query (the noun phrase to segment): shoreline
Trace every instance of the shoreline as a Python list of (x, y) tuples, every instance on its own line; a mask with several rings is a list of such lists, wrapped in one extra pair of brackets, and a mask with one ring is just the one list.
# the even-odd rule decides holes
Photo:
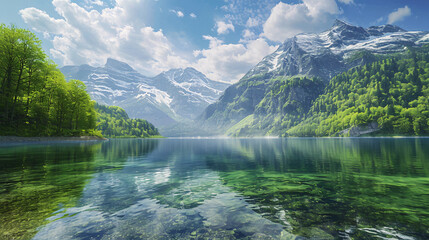
[(108, 140), (107, 138), (103, 138), (95, 136), (91, 136), (69, 137), (29, 137), (9, 136), (0, 136), (0, 144), (4, 144), (25, 143), (32, 143), (53, 142), (66, 142), (87, 141), (103, 141)]

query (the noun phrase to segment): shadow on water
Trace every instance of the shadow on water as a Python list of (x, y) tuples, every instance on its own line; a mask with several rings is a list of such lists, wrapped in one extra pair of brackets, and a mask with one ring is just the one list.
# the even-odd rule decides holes
[(146, 155), (156, 147), (156, 142), (149, 144), (139, 144), (135, 141), (131, 144), (125, 140), (118, 142), (113, 141), (102, 142), (55, 143), (43, 144), (17, 144), (10, 146), (0, 146), (0, 239), (29, 239), (37, 232), (37, 228), (50, 221), (49, 217), (77, 204), (82, 196), (82, 192), (95, 173), (99, 171), (112, 171), (120, 169), (129, 157)]

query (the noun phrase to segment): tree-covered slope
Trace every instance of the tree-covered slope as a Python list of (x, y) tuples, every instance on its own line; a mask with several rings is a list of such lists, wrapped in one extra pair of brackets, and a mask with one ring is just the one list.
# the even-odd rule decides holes
[(429, 135), (429, 59), (428, 46), (417, 51), (410, 52), (401, 59), (388, 59), (376, 62), (352, 69), (333, 78), (325, 90), (324, 94), (317, 98), (303, 122), (289, 130), (284, 129), (283, 135), (294, 136), (358, 136), (364, 133), (376, 132), (377, 134), (422, 135)]
[(0, 25), (0, 135), (39, 136), (68, 136), (91, 135), (96, 134), (96, 113), (94, 109), (94, 103), (86, 92), (84, 83), (76, 80), (66, 81), (64, 76), (48, 58), (42, 50), (41, 43), (31, 31)]
[[(201, 126), (207, 129), (215, 129), (221, 134), (227, 132), (233, 135), (276, 134), (279, 123), (284, 125), (279, 132), (292, 125), (296, 120), (278, 120), (282, 118), (280, 110), (274, 114), (268, 114), (274, 121), (273, 124), (277, 127), (268, 127), (262, 126), (270, 122), (257, 116), (258, 104), (277, 87), (272, 85), (275, 79), (302, 76), (321, 79), (327, 85), (330, 79), (343, 72), (355, 67), (360, 66), (391, 57), (393, 55), (405, 53), (408, 46), (418, 48), (429, 42), (428, 32), (422, 31), (407, 31), (392, 25), (375, 26), (368, 28), (353, 26), (341, 21), (336, 21), (334, 25), (326, 31), (316, 34), (299, 34), (284, 41), (275, 52), (267, 56), (254, 67), (237, 83), (226, 89), (223, 96), (215, 103), (208, 106), (198, 120)], [(306, 87), (295, 85), (291, 91), (296, 92)], [(282, 96), (282, 94), (271, 97), (271, 102), (276, 102), (276, 98)], [(243, 130), (243, 132), (239, 129), (250, 127), (252, 131)], [(304, 101), (301, 105), (308, 105)], [(300, 113), (299, 119), (303, 117)]]
[(228, 135), (240, 136), (271, 135), (278, 135), (284, 128), (288, 129), (301, 121), (309, 110), (314, 100), (323, 92), (324, 84), (322, 80), (316, 78), (298, 77), (286, 78), (288, 77), (279, 77), (270, 81), (268, 89), (264, 97), (256, 106), (253, 113), (236, 124), (227, 131)]
[(263, 75), (257, 75), (247, 79), (242, 79), (237, 83), (227, 88), (218, 101), (208, 106), (203, 113), (197, 120), (201, 124), (204, 129), (218, 133), (222, 133), (235, 124), (247, 116), (252, 115), (257, 104), (264, 98), (266, 90), (270, 84), (269, 77), (268, 79)]
[(142, 119), (130, 119), (124, 109), (116, 106), (107, 106), (96, 104), (95, 107), (98, 113), (98, 130), (100, 130), (103, 136), (108, 137), (133, 137), (146, 138), (150, 137), (161, 136), (157, 128), (147, 121)]

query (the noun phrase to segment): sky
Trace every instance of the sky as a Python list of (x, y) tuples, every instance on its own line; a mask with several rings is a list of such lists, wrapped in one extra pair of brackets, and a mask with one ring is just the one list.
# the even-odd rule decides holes
[(192, 67), (200, 71), (213, 80), (227, 82), (236, 82), (265, 56), (273, 52), (285, 40), (299, 33), (320, 32), (329, 29), (336, 18), (358, 26), (367, 27), (375, 25), (392, 24), (397, 25), (407, 30), (429, 31), (429, 0), (258, 0), (96, 0), (14, 0), (3, 3), (0, 12), (0, 22), (31, 30), (42, 40), (44, 50), (59, 66), (88, 64), (92, 66), (103, 66), (108, 58), (113, 58), (127, 63), (144, 75), (153, 76), (169, 69)]

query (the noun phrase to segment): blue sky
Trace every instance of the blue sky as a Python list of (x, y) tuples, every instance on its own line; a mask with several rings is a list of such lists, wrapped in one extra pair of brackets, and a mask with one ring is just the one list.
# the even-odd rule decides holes
[(43, 47), (50, 57), (60, 66), (86, 64), (100, 66), (110, 57), (126, 62), (144, 74), (150, 76), (172, 68), (193, 66), (215, 80), (230, 82), (236, 81), (265, 56), (275, 50), (279, 44), (287, 38), (302, 32), (318, 32), (328, 29), (336, 18), (364, 27), (391, 23), (408, 30), (429, 30), (429, 1), (424, 0), (260, 0), (111, 0), (15, 0), (5, 2), (0, 10), (0, 22), (17, 26), (32, 30), (43, 40)]

